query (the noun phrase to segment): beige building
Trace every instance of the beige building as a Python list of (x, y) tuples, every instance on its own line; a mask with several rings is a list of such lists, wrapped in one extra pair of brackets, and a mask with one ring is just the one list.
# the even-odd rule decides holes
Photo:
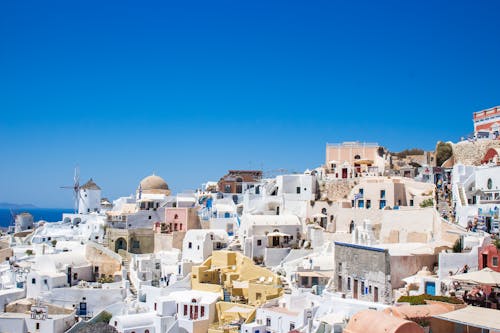
[(115, 253), (111, 251), (111, 250), (93, 242), (86, 243), (85, 253), (85, 257), (88, 262), (92, 265), (92, 269), (95, 279), (102, 278), (117, 278), (114, 280), (121, 280), (122, 258)]
[(128, 229), (108, 228), (106, 234), (108, 244), (108, 248), (118, 253), (120, 249), (135, 254), (154, 253), (154, 234), (153, 229)]
[(326, 149), (326, 158), (325, 165), (329, 178), (340, 179), (346, 179), (353, 178), (369, 174), (374, 175), (384, 174), (385, 168), (385, 160), (383, 154), (383, 148), (376, 143), (361, 143), (357, 142), (346, 142), (339, 144), (327, 144)]
[(408, 178), (400, 177), (368, 177), (359, 180), (359, 184), (354, 187), (349, 194), (349, 198), (351, 202), (351, 207), (363, 209), (379, 209), (410, 206), (411, 207), (419, 207), (422, 202), (427, 199), (433, 199), (435, 194), (435, 188), (434, 184), (418, 182)]

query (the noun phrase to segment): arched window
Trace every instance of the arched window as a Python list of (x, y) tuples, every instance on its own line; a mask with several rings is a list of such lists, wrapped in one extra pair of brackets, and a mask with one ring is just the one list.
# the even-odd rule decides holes
[(174, 218), (174, 219), (178, 219), (179, 218), (177, 213), (176, 215), (175, 213)]
[(357, 160), (361, 159), (360, 155), (358, 154), (354, 156), (354, 159)]

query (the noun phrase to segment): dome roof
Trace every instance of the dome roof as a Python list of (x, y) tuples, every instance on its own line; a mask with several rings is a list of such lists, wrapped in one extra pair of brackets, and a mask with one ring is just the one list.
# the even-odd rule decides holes
[(167, 190), (169, 189), (168, 185), (163, 178), (160, 177), (153, 174), (143, 179), (140, 183), (140, 188), (143, 190)]

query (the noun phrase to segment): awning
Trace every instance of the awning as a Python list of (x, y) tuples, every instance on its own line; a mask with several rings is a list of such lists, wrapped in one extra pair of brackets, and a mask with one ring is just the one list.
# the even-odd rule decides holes
[(244, 289), (249, 287), (249, 282), (247, 281), (240, 281), (234, 280), (233, 283), (233, 288), (237, 288)]
[(467, 273), (455, 275), (450, 277), (451, 279), (464, 282), (474, 283), (482, 285), (496, 286), (500, 286), (500, 273), (494, 271), (489, 268), (482, 269), (484, 270)]
[(375, 162), (372, 160), (365, 159), (361, 159), (359, 160), (354, 160), (354, 164), (372, 164)]
[(330, 325), (333, 325), (337, 323), (339, 324), (344, 323), (344, 322), (348, 317), (343, 313), (331, 313), (323, 316), (318, 319), (320, 322), (324, 322)]
[(290, 237), (290, 234), (288, 234), (280, 232), (272, 232), (267, 234), (267, 237)]
[(333, 275), (333, 271), (326, 271), (322, 272), (314, 271), (303, 271), (299, 272), (296, 272), (298, 276), (305, 277), (312, 277), (327, 278), (331, 278)]
[(500, 330), (500, 318), (498, 310), (479, 307), (469, 306), (468, 307), (458, 310), (439, 315), (434, 316), (432, 317), (464, 325), (492, 330)]
[(234, 306), (222, 312), (231, 313), (250, 313), (254, 311), (254, 309), (247, 308), (240, 306)]

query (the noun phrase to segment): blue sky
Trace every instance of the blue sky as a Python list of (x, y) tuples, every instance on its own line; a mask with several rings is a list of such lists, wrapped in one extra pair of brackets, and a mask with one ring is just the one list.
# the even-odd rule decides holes
[(3, 1), (0, 6), (0, 201), (28, 202), (47, 207), (72, 207), (71, 195), (58, 187), (71, 183), (74, 165), (80, 165), (82, 180), (92, 176), (110, 198), (131, 193), (143, 177), (153, 172), (164, 177), (175, 192), (195, 187), (207, 180), (216, 180), (231, 168), (285, 169), (298, 172), (324, 162), (325, 143), (357, 140), (378, 142), (392, 150), (416, 147), (432, 150), (437, 140), (455, 140), (472, 131), (472, 112), (500, 104), (500, 22), (497, 16), (500, 6), (498, 1), (239, 1), (224, 1)]

